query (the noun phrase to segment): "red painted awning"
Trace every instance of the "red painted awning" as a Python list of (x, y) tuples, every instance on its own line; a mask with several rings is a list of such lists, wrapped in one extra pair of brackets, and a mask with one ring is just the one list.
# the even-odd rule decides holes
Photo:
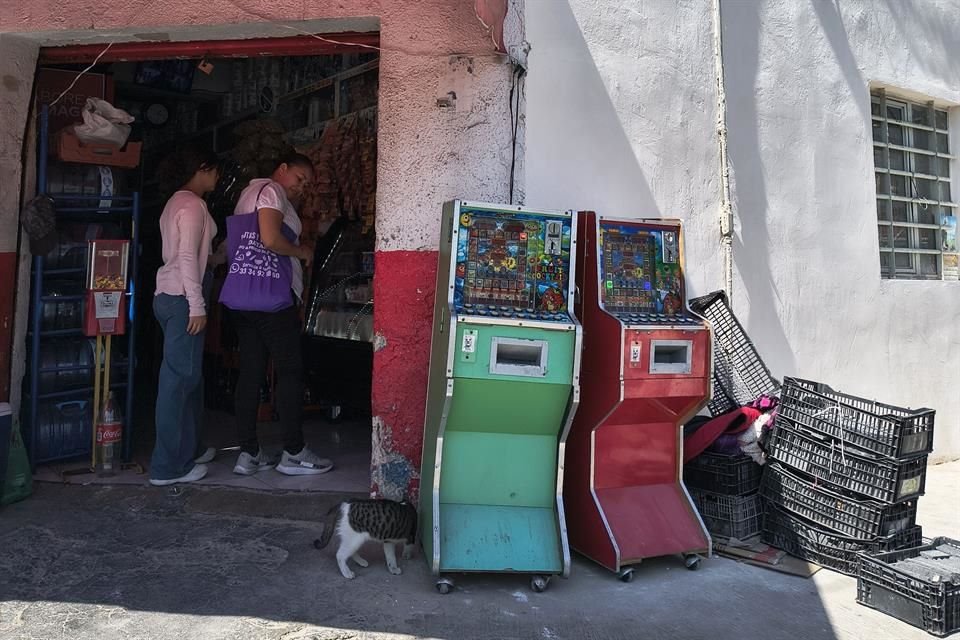
[[(350, 33), (324, 34), (319, 38), (306, 35), (280, 38), (255, 38), (239, 40), (196, 41), (184, 42), (136, 42), (116, 43), (100, 58), (100, 62), (139, 61), (181, 58), (188, 59), (236, 57), (328, 55), (372, 50), (365, 47), (379, 47), (379, 33)], [(40, 54), (40, 64), (90, 63), (104, 50), (105, 44), (89, 45), (74, 45), (42, 48)]]

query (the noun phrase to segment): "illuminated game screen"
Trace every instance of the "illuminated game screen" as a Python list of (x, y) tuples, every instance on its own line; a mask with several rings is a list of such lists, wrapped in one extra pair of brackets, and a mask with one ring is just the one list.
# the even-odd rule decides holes
[(457, 313), (523, 319), (568, 320), (567, 299), (569, 280), (571, 237), (571, 221), (569, 217), (562, 218), (531, 213), (461, 209), (456, 264), (454, 302)]
[(601, 300), (606, 310), (629, 321), (646, 322), (683, 320), (684, 308), (684, 285), (679, 253), (679, 228), (600, 221), (600, 246)]

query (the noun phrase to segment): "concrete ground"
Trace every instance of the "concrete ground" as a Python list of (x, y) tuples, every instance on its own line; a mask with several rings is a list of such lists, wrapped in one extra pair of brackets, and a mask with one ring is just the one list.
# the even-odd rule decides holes
[[(239, 453), (234, 418), (225, 412), (208, 410), (205, 415), (205, 444), (217, 448), (219, 452), (215, 460), (208, 465), (208, 474), (198, 485), (285, 492), (300, 492), (313, 491), (347, 493), (368, 491), (370, 486), (371, 424), (369, 417), (346, 419), (333, 424), (309, 414), (303, 421), (303, 430), (308, 443), (316, 451), (332, 459), (336, 465), (336, 472), (319, 476), (288, 476), (275, 472), (241, 476), (232, 472)], [(154, 443), (151, 421), (141, 419), (140, 424), (146, 423), (143, 432), (138, 434), (132, 460), (142, 466), (140, 470), (127, 469), (107, 479), (91, 475), (63, 475), (63, 471), (84, 466), (81, 461), (45, 464), (36, 470), (35, 478), (45, 482), (65, 481), (74, 484), (122, 484), (145, 485)], [(271, 454), (279, 458), (282, 448), (283, 431), (278, 422), (259, 423), (258, 430), (261, 446)]]
[[(533, 594), (522, 576), (486, 575), (459, 577), (453, 594), (439, 596), (421, 557), (401, 563), (405, 574), (393, 577), (384, 568), (382, 552), (374, 546), (363, 553), (372, 564), (348, 582), (337, 571), (332, 548), (319, 552), (311, 548), (323, 514), (340, 496), (314, 493), (280, 493), (216, 487), (191, 487), (180, 491), (139, 486), (84, 486), (38, 483), (33, 498), (0, 510), (0, 639), (164, 639), (168, 638), (361, 639), (394, 640), (409, 638), (466, 639), (705, 639), (715, 640), (838, 639), (905, 640), (929, 638), (924, 632), (855, 603), (855, 579), (823, 570), (808, 580), (720, 558), (707, 559), (698, 573), (685, 570), (679, 557), (645, 561), (631, 584), (622, 583), (593, 563), (577, 558), (570, 580), (554, 580), (545, 593)], [(960, 461), (930, 468), (919, 519), (926, 535), (960, 536), (955, 494), (960, 485)]]

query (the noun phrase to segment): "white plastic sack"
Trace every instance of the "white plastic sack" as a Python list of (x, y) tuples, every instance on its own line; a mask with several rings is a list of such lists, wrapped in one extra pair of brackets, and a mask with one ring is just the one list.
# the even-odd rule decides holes
[(109, 143), (122, 147), (128, 139), (131, 129), (129, 124), (135, 119), (123, 110), (115, 107), (107, 101), (92, 97), (87, 99), (85, 106), (82, 112), (83, 124), (76, 125), (74, 129), (76, 135), (83, 143)]

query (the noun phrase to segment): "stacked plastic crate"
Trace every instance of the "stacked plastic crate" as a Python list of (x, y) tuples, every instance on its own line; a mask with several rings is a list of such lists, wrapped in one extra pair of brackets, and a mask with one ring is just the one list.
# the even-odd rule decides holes
[(860, 554), (859, 563), (857, 602), (881, 611), (937, 636), (944, 636), (960, 630), (960, 541), (941, 537), (921, 546), (878, 554)]
[(835, 391), (825, 384), (793, 378), (784, 378), (776, 424), (767, 447), (769, 461), (759, 490), (766, 502), (762, 541), (796, 556), (849, 575), (857, 574), (857, 555), (861, 552), (884, 552), (921, 545), (923, 532), (916, 522), (917, 500), (924, 493), (927, 459), (933, 443), (934, 411), (929, 409), (912, 410), (866, 400)]
[(763, 468), (751, 458), (742, 454), (734, 456), (705, 452), (684, 466), (684, 482), (707, 528), (714, 538), (745, 540), (760, 533), (762, 521), (762, 503), (758, 493)]
[[(730, 456), (707, 451), (684, 466), (684, 481), (708, 529), (715, 538), (734, 538), (743, 540), (759, 534), (762, 522), (762, 506), (758, 491), (763, 468), (747, 455)], [(780, 384), (772, 376), (741, 325), (732, 312), (724, 292), (716, 291), (689, 301), (691, 309), (710, 321), (713, 337), (713, 389), (708, 408), (712, 416), (721, 415), (751, 402), (760, 396), (777, 394)]]
[(733, 313), (723, 291), (715, 291), (703, 296), (689, 300), (690, 309), (702, 316), (711, 324), (713, 353), (712, 396), (707, 407), (713, 417), (739, 408), (752, 402), (762, 395), (777, 396), (781, 385), (772, 375), (760, 356), (756, 348)]

